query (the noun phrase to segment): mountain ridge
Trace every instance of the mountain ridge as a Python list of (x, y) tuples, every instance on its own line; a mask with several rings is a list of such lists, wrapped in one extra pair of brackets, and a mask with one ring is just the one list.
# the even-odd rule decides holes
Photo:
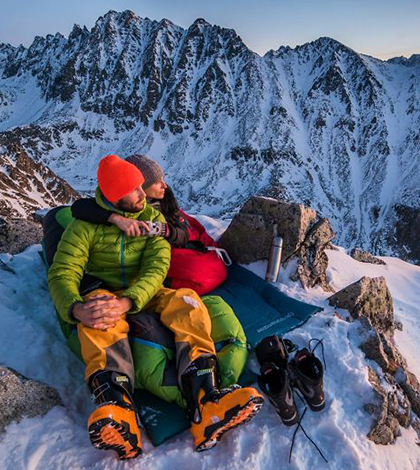
[(99, 18), (91, 30), (75, 25), (67, 39), (60, 33), (36, 39), (28, 49), (0, 46), (0, 146), (16, 141), (36, 160), (42, 161), (80, 190), (93, 190), (97, 161), (107, 153), (120, 153), (123, 157), (134, 152), (148, 153), (162, 164), (181, 201), (191, 210), (214, 215), (234, 213), (250, 195), (257, 193), (305, 203), (332, 221), (339, 242), (345, 246), (357, 246), (381, 254), (404, 254), (404, 258), (420, 262), (420, 252), (412, 239), (402, 242), (396, 231), (398, 226), (407, 225), (407, 214), (420, 209), (419, 162), (420, 156), (420, 80), (415, 71), (420, 62), (415, 54), (409, 59), (396, 58), (385, 61), (360, 54), (336, 40), (326, 37), (295, 47), (282, 46), (261, 56), (249, 49), (234, 30), (212, 25), (199, 18), (186, 30), (165, 19), (160, 22), (142, 18), (127, 10), (121, 13), (112, 11)]

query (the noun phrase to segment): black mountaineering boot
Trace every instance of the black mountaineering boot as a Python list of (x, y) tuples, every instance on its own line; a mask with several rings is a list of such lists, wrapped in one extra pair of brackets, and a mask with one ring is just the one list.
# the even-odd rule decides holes
[(325, 406), (325, 401), (323, 389), (323, 379), (324, 369), (320, 360), (311, 352), (306, 347), (296, 353), (294, 357), (289, 364), (289, 368), (293, 384), (302, 394), (312, 411), (321, 411)]
[(287, 426), (291, 426), (297, 423), (299, 419), (299, 415), (297, 409), (294, 399), (293, 392), (290, 385), (287, 370), (283, 368), (280, 368), (273, 363), (264, 363), (261, 368), (260, 375), (258, 379), (258, 384), (261, 389), (268, 397), (270, 402), (273, 406), (283, 422)]
[(288, 355), (283, 343), (277, 335), (273, 335), (263, 339), (256, 347), (256, 354), (261, 367), (258, 380), (258, 384), (262, 391), (268, 396), (269, 400), (285, 425), (291, 426), (297, 423), (299, 419), (298, 411), (295, 403), (292, 389), (290, 383), (287, 367), (287, 361)]
[(101, 371), (94, 374), (89, 381), (89, 385), (92, 392), (92, 397), (98, 406), (89, 418), (88, 423), (89, 435), (92, 445), (99, 449), (111, 449), (118, 453), (120, 459), (130, 459), (136, 457), (142, 453), (141, 444), (141, 438), (137, 411), (131, 397), (131, 387), (130, 380), (126, 375), (110, 371)]
[(226, 389), (219, 390), (217, 383), (217, 362), (215, 356), (201, 356), (192, 362), (181, 378), (183, 392), (187, 402), (188, 410), (188, 416), (191, 421), (191, 430), (197, 452), (207, 450), (215, 446), (225, 432), (247, 422), (254, 417), (261, 408), (264, 400), (261, 394), (255, 389), (250, 387), (242, 388), (238, 385), (234, 385)]
[(272, 335), (267, 337), (266, 337), (256, 346), (255, 350), (257, 357), (258, 361), (261, 366), (265, 363), (273, 363), (280, 367), (285, 368), (287, 367), (288, 354), (282, 340), (276, 335)]

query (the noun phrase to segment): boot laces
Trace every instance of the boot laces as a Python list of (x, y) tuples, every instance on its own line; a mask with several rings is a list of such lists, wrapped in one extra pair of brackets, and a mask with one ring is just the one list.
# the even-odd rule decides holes
[[(292, 440), (289, 456), (289, 463), (291, 462), (292, 454), (295, 440), (298, 430), (301, 429), (305, 436), (313, 445), (326, 463), (329, 463), (325, 457), (320, 449), (314, 441), (312, 440), (303, 427), (301, 423), (304, 417), (307, 410), (306, 405), (303, 412), (300, 417), (293, 435)], [(308, 346), (310, 354), (314, 354), (314, 352), (319, 345), (321, 345), (322, 358), (324, 366), (326, 372), (326, 364), (324, 350), (324, 346), (323, 339), (313, 338), (309, 342)], [(305, 403), (303, 398), (297, 389), (293, 388), (294, 391), (301, 401)], [(316, 342), (314, 347), (311, 346), (312, 342)]]
[[(301, 416), (300, 417), (295, 430), (293, 434), (291, 446), (289, 454), (289, 463), (291, 463), (292, 454), (295, 440), (298, 430), (301, 429), (305, 436), (313, 445), (326, 463), (328, 463), (328, 461), (325, 457), (320, 449), (317, 445), (310, 437), (306, 432), (301, 423), (306, 413), (307, 409), (307, 407), (305, 407), (303, 412)], [(298, 394), (299, 398), (303, 401), (303, 398)]]
[[(310, 353), (313, 354), (314, 354), (315, 349), (320, 345), (321, 345), (322, 358), (324, 366), (325, 371), (327, 370), (326, 365), (324, 350), (324, 346), (323, 339), (313, 338), (308, 343)], [(316, 342), (316, 344), (312, 349), (311, 345), (312, 342)]]

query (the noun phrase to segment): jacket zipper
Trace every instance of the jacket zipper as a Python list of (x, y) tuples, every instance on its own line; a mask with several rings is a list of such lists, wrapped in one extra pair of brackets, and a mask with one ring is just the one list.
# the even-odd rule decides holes
[(125, 248), (124, 243), (125, 237), (125, 233), (123, 233), (121, 237), (121, 276), (123, 287), (123, 288), (127, 288), (128, 286), (125, 269)]

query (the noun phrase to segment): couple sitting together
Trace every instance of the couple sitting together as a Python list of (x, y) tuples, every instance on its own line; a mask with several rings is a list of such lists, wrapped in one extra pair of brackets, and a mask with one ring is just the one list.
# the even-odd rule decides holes
[[(124, 160), (112, 154), (100, 160), (98, 171), (98, 186), (95, 199), (81, 199), (72, 206), (73, 219), (68, 225), (59, 242), (48, 246), (47, 233), (44, 239), (44, 247), (53, 261), (48, 272), (49, 289), (64, 331), (73, 331), (80, 348), (80, 354), (86, 366), (85, 378), (97, 406), (87, 421), (91, 443), (98, 449), (114, 449), (121, 459), (133, 458), (142, 453), (138, 413), (133, 398), (134, 388), (145, 388), (157, 392), (136, 373), (137, 368), (148, 367), (148, 358), (133, 354), (131, 337), (135, 335), (143, 319), (151, 316), (170, 331), (175, 342), (176, 388), (181, 400), (163, 397), (186, 405), (196, 450), (201, 451), (213, 447), (225, 432), (247, 421), (260, 410), (264, 398), (255, 388), (240, 388), (218, 363), (212, 328), (211, 303), (199, 298), (226, 280), (227, 270), (220, 258), (217, 245), (198, 222), (180, 209), (171, 190), (166, 184), (160, 166), (146, 156), (134, 155)], [(160, 376), (158, 385), (164, 388), (164, 382)], [(238, 373), (230, 375), (237, 381)]]

